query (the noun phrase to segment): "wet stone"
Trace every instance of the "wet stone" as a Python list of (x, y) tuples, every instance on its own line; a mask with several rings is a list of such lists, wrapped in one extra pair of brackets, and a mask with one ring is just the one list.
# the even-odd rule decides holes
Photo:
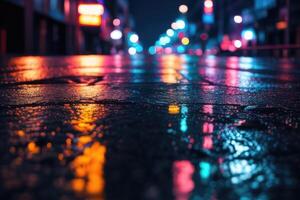
[(272, 59), (199, 57), (170, 55), (158, 57), (140, 57), (130, 58), (117, 56), (19, 57), (1, 61), (0, 78), (0, 157), (0, 199), (143, 199), (147, 200), (158, 199), (196, 200), (205, 199), (256, 199), (260, 200), (283, 199), (296, 199), (299, 195), (300, 175), (300, 141), (299, 128), (300, 116), (299, 107), (300, 99), (298, 63), (294, 60), (287, 60), (291, 68), (285, 69), (282, 62)]

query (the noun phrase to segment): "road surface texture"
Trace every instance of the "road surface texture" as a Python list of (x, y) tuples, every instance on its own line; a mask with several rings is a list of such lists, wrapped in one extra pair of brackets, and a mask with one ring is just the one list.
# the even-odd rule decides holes
[(295, 60), (284, 60), (228, 57), (230, 58), (181, 56), (170, 56), (125, 58), (120, 56), (20, 57), (4, 58), (0, 60), (0, 157), (0, 189), (1, 199), (44, 199), (139, 200), (200, 200), (204, 199), (215, 200), (238, 199), (242, 200), (297, 199), (300, 194), (300, 63)]

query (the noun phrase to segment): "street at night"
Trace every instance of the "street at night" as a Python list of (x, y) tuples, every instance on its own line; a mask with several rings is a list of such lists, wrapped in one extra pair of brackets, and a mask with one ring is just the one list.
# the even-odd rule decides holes
[(300, 6), (299, 0), (151, 0), (1, 0), (0, 7), (0, 200), (7, 200), (279, 200), (298, 199), (300, 195)]
[(101, 56), (74, 56), (70, 57), (22, 57), (12, 58), (1, 63), (1, 107), (0, 118), (2, 126), (1, 133), (1, 193), (12, 199), (86, 199), (199, 199), (284, 199), (295, 198), (299, 193), (299, 127), (300, 79), (299, 62), (288, 60), (259, 59), (230, 57), (226, 58), (208, 57), (200, 59), (194, 56), (163, 56), (158, 58), (142, 57), (131, 59), (118, 56), (107, 57)]

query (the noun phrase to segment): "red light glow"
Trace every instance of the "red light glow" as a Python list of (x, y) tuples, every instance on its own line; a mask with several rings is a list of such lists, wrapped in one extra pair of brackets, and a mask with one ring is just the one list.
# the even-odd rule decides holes
[(285, 21), (281, 21), (276, 24), (276, 28), (279, 30), (283, 30), (287, 28), (287, 23)]

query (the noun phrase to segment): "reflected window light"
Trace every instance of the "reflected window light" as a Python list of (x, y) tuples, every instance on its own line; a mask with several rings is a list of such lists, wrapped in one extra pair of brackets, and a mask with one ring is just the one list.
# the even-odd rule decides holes
[(173, 165), (173, 176), (174, 192), (175, 198), (179, 200), (182, 199), (189, 199), (190, 196), (195, 186), (195, 184), (193, 180), (193, 176), (195, 169), (191, 162), (189, 161), (176, 161)]
[(72, 162), (71, 165), (72, 170), (74, 171), (75, 177), (71, 182), (72, 189), (76, 192), (85, 192), (89, 195), (103, 195), (105, 181), (104, 180), (104, 167), (105, 161), (106, 147), (102, 145), (98, 142), (94, 142), (91, 146), (85, 148), (82, 155), (77, 156)]
[(225, 73), (225, 83), (227, 86), (231, 86), (235, 87), (239, 86), (239, 81), (238, 72), (237, 70), (233, 70), (227, 69)]
[(186, 105), (182, 105), (181, 110), (181, 117), (180, 126), (180, 130), (185, 133), (188, 129), (187, 121), (188, 107)]
[(209, 134), (213, 133), (214, 129), (214, 125), (212, 123), (206, 122), (203, 124), (203, 131), (202, 129), (203, 133)]
[(36, 154), (39, 153), (40, 149), (36, 144), (35, 142), (29, 142), (27, 146), (28, 152), (32, 154)]
[(169, 105), (168, 109), (168, 113), (173, 115), (178, 114), (179, 114), (180, 111), (180, 107), (177, 105)]
[[(92, 104), (87, 104), (89, 105), (82, 105), (78, 107), (77, 108), (78, 116), (74, 116), (70, 123), (71, 123), (74, 129), (83, 133), (88, 133), (95, 129), (96, 125), (95, 123), (96, 119), (96, 118), (94, 115), (97, 109), (97, 106)], [(88, 138), (83, 136), (82, 141), (84, 141), (88, 140)], [(91, 92), (90, 89), (89, 92)]]
[(200, 173), (200, 177), (203, 179), (208, 179), (210, 176), (211, 167), (210, 163), (206, 162), (201, 162), (199, 163)]
[(76, 57), (76, 60), (74, 61), (78, 61), (80, 65), (80, 67), (96, 67), (94, 68), (98, 67), (102, 67), (103, 66), (105, 61), (103, 57), (99, 56), (89, 55), (85, 55), (87, 56), (80, 56)]
[(202, 145), (204, 149), (209, 150), (213, 149), (213, 137), (211, 136), (205, 136), (203, 139), (203, 145)]
[(207, 114), (213, 114), (213, 105), (204, 105), (203, 108), (203, 112)]

